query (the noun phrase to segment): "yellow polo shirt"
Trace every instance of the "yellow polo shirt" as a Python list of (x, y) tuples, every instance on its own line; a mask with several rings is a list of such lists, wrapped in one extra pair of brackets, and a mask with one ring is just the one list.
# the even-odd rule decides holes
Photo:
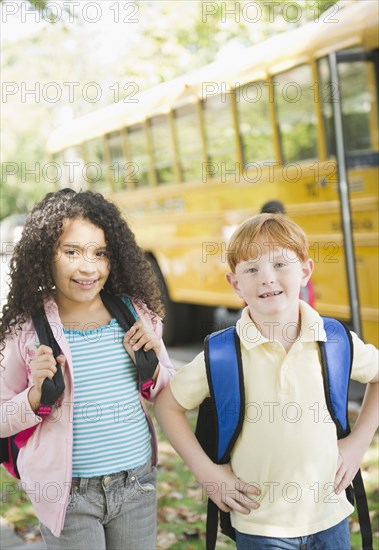
[[(239, 532), (272, 537), (296, 537), (309, 535), (332, 527), (348, 516), (353, 510), (344, 493), (337, 496), (333, 491), (338, 455), (336, 428), (328, 413), (326, 403), (317, 340), (326, 340), (323, 323), (318, 313), (304, 302), (300, 302), (301, 332), (287, 354), (280, 342), (264, 338), (251, 319), (246, 307), (236, 326), (241, 342), (246, 401), (245, 419), (242, 430), (231, 455), (231, 465), (235, 475), (245, 482), (258, 485), (262, 494), (256, 498), (260, 505), (259, 509), (251, 511), (247, 516), (234, 511), (231, 515), (232, 523)], [(203, 352), (181, 369), (171, 381), (172, 392), (179, 404), (187, 409), (194, 409), (209, 395)], [(371, 345), (364, 344), (353, 332), (354, 357), (352, 379), (365, 383), (373, 379), (378, 370), (378, 351)]]

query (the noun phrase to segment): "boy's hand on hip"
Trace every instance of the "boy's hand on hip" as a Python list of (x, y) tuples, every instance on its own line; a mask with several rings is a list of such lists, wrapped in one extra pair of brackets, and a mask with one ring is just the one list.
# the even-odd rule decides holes
[(249, 514), (252, 509), (256, 509), (260, 506), (254, 497), (260, 496), (260, 492), (258, 488), (252, 484), (246, 483), (235, 476), (229, 464), (221, 465), (213, 464), (211, 472), (208, 472), (209, 477), (209, 481), (202, 481), (203, 490), (207, 493), (208, 497), (223, 511), (228, 512), (231, 510), (237, 511), (243, 514)]
[(354, 439), (353, 433), (345, 438), (338, 441), (338, 445), (339, 453), (336, 476), (334, 481), (335, 487), (335, 493), (339, 494), (348, 487), (354, 478), (360, 466), (364, 453), (364, 449), (362, 450)]

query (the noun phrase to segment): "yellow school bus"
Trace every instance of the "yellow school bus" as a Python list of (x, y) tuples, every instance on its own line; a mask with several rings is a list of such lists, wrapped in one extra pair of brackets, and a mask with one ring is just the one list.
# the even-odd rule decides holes
[(378, 345), (378, 175), (379, 153), (378, 122), (378, 2), (350, 0), (336, 4), (317, 20), (248, 48), (236, 59), (217, 62), (138, 94), (133, 92), (124, 100), (70, 122), (52, 133), (48, 142), (48, 150), (65, 175), (59, 178), (59, 186), (86, 187), (104, 193), (119, 205), (135, 233), (139, 243), (149, 256), (162, 282), (167, 301), (166, 340), (171, 343), (190, 338), (206, 322), (215, 307), (239, 308), (241, 304), (226, 282), (226, 242), (236, 225), (257, 212), (268, 199), (278, 199), (285, 204), (288, 215), (304, 228), (310, 240), (310, 254), (316, 263), (313, 278), (318, 312), (348, 321), (368, 341)]

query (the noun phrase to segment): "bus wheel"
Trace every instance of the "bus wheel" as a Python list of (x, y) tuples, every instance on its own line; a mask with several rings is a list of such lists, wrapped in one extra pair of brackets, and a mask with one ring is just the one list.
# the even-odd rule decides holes
[(156, 261), (153, 257), (149, 257), (150, 261), (154, 271), (157, 276), (159, 288), (160, 288), (165, 308), (165, 316), (163, 322), (163, 339), (166, 346), (171, 346), (188, 343), (191, 339), (190, 329), (191, 327), (191, 305), (185, 303), (173, 302), (170, 298), (167, 287), (160, 269)]
[(191, 307), (189, 304), (172, 302), (167, 295), (165, 302), (166, 315), (164, 319), (163, 328), (163, 340), (167, 346), (172, 346), (189, 343), (192, 339), (190, 330), (191, 326), (191, 320), (190, 315)]
[(216, 330), (215, 323), (215, 308), (209, 306), (191, 305), (192, 310), (191, 321), (191, 333), (190, 337), (192, 342), (199, 342), (204, 340), (204, 338), (212, 332)]

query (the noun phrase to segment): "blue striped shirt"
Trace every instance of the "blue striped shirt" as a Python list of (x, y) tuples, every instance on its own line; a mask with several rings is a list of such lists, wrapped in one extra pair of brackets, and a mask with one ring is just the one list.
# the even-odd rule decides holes
[(73, 360), (74, 382), (73, 447), (72, 465), (73, 469), (72, 477), (90, 477), (103, 475), (129, 469), (145, 463), (151, 457), (151, 438), (147, 421), (141, 404), (137, 386), (137, 375), (135, 366), (123, 345), (124, 332), (114, 318), (108, 325), (84, 332), (76, 330), (63, 330), (69, 342)]

